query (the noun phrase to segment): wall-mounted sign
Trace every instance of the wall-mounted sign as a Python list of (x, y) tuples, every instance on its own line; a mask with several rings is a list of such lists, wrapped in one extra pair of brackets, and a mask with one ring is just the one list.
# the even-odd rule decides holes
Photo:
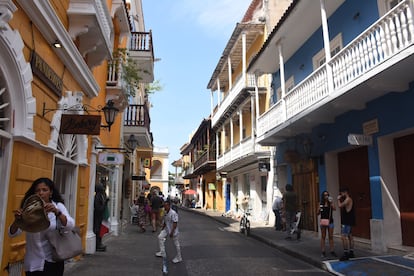
[(146, 168), (150, 168), (151, 166), (151, 158), (144, 158), (143, 161), (143, 167)]
[(349, 134), (348, 137), (348, 143), (351, 145), (372, 145), (373, 142), (372, 137), (372, 136), (360, 134)]
[(100, 164), (107, 165), (120, 165), (124, 164), (124, 155), (120, 153), (116, 153), (102, 152), (104, 153), (99, 153), (98, 157), (98, 161)]
[(32, 68), (33, 74), (43, 81), (46, 86), (54, 92), (54, 93), (60, 97), (62, 96), (63, 81), (42, 58), (33, 51), (31, 53), (31, 58), (30, 63)]
[(100, 133), (101, 119), (101, 115), (81, 115), (63, 114), (61, 118), (61, 122), (60, 131), (61, 134), (78, 134), (99, 135)]
[(366, 135), (371, 135), (379, 132), (379, 128), (378, 119), (374, 119), (363, 123), (363, 134)]

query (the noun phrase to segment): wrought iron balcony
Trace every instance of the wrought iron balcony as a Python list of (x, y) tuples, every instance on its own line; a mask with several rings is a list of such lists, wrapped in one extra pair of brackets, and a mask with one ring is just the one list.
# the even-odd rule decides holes
[(152, 148), (153, 144), (153, 139), (152, 134), (150, 130), (150, 118), (149, 111), (147, 105), (143, 104), (130, 104), (124, 112), (124, 131), (123, 136), (128, 138), (130, 134), (134, 134), (138, 141), (138, 147), (148, 148)]

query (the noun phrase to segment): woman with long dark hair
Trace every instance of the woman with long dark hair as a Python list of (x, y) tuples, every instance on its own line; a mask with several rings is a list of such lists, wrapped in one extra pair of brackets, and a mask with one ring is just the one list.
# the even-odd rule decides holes
[[(325, 248), (325, 242), (327, 231), (328, 233), (329, 244), (330, 252), (332, 257), (337, 257), (337, 256), (334, 250), (333, 232), (334, 228), (334, 224), (332, 212), (336, 210), (336, 208), (332, 198), (327, 191), (323, 191), (321, 195), (321, 199), (317, 213), (320, 217), (321, 221), (320, 225), (321, 233), (321, 239), (320, 243), (321, 249), (321, 256), (322, 258), (326, 257)], [(323, 223), (324, 220), (327, 223)]]
[(38, 232), (30, 232), (26, 231), (26, 252), (24, 262), (24, 269), (27, 276), (59, 276), (63, 275), (64, 269), (64, 261), (54, 261), (52, 258), (52, 249), (50, 244), (46, 237), (47, 231), (55, 231), (58, 224), (65, 228), (72, 229), (75, 225), (74, 219), (69, 214), (64, 204), (63, 198), (55, 187), (54, 182), (48, 178), (37, 178), (32, 184), (26, 193), (21, 203), (21, 208), (15, 211), (15, 220), (9, 228), (9, 236), (14, 237), (24, 232), (19, 227), (17, 221), (22, 219), (23, 207), (26, 199), (35, 194), (39, 196), (43, 202), (44, 209), (50, 222), (49, 227)]

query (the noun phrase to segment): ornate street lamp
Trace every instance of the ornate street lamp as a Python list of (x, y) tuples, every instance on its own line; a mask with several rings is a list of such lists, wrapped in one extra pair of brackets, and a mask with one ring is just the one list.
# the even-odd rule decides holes
[(107, 104), (102, 108), (102, 110), (104, 113), (105, 120), (107, 124), (107, 125), (102, 127), (108, 127), (108, 131), (110, 131), (111, 125), (114, 123), (115, 119), (116, 116), (119, 111), (119, 109), (115, 107), (114, 108), (114, 103), (112, 100), (108, 100)]
[(131, 134), (128, 139), (126, 143), (127, 147), (133, 151), (134, 151), (134, 150), (138, 145), (138, 141), (135, 136), (134, 134)]

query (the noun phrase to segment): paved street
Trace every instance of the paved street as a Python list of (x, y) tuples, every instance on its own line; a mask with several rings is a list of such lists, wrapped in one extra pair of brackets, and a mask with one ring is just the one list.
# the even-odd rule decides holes
[[(170, 242), (166, 242), (169, 262), (169, 275), (311, 275), (329, 275), (329, 273), (291, 256), (253, 238), (243, 236), (235, 229), (212, 219), (188, 211), (180, 210), (180, 227), (183, 262), (178, 264), (172, 264), (171, 260), (174, 256), (175, 250)], [(118, 237), (112, 237), (106, 241), (108, 248), (107, 252), (98, 252), (97, 254), (84, 256), (79, 262), (67, 264), (65, 275), (125, 275), (161, 275), (161, 259), (154, 256), (158, 248), (156, 234), (149, 231), (145, 233), (139, 233), (137, 227), (128, 225)]]

